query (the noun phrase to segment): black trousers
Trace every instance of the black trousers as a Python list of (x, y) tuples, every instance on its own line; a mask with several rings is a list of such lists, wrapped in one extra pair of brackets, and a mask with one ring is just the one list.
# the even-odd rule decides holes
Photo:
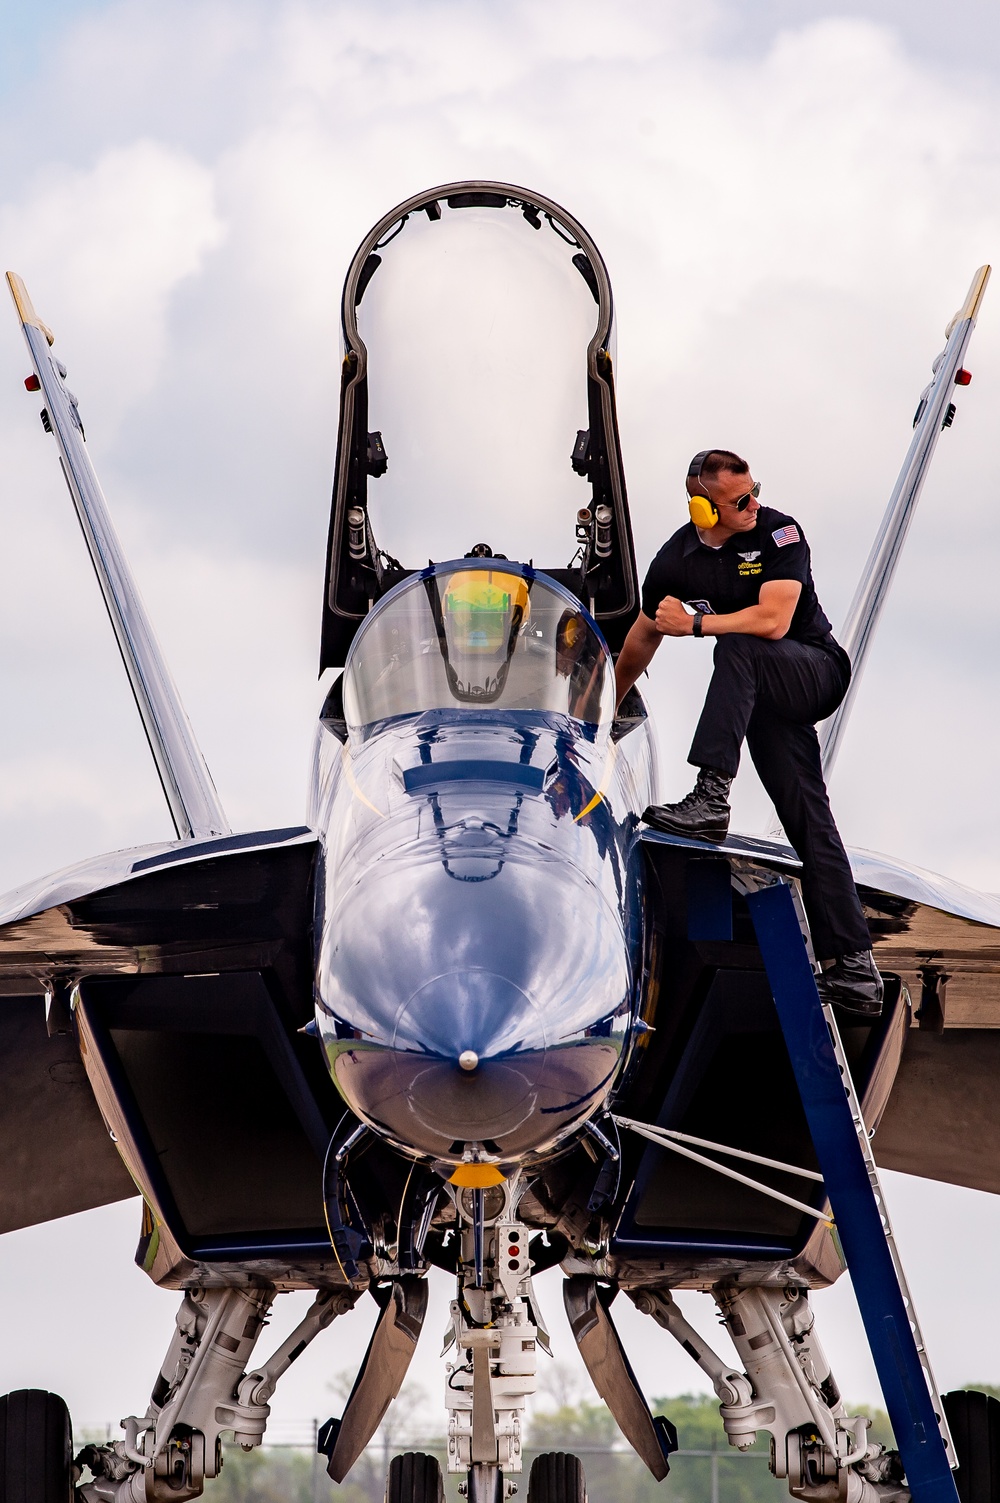
[(801, 888), (818, 960), (825, 961), (870, 948), (871, 940), (844, 848), (831, 811), (823, 775), (815, 723), (829, 716), (842, 701), (851, 677), (847, 655), (786, 639), (775, 641), (748, 635), (731, 634), (717, 638), (713, 675), (688, 759), (693, 764), (736, 776), (744, 738), (758, 773), (803, 867)]

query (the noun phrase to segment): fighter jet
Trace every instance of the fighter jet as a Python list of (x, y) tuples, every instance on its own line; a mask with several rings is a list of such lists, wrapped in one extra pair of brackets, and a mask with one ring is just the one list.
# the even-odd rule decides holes
[[(613, 292), (599, 248), (578, 220), (547, 197), (507, 184), (465, 181), (424, 192), (391, 209), (363, 239), (344, 282), (340, 411), (319, 662), (335, 674), (318, 715), (306, 825), (233, 834), (160, 651), (89, 459), (80, 407), (21, 278), (8, 274), (43, 406), (176, 828), (176, 841), (111, 853), (36, 882), (0, 900), (0, 1231), (142, 1194), (138, 1265), (180, 1300), (175, 1332), (148, 1398), (115, 1439), (73, 1453), (66, 1405), (56, 1394), (21, 1389), (0, 1399), (0, 1474), (8, 1503), (182, 1503), (220, 1472), (224, 1435), (251, 1449), (264, 1439), (274, 1387), (299, 1352), (360, 1300), (374, 1299), (379, 1317), (349, 1400), (318, 1436), (331, 1478), (345, 1479), (400, 1389), (424, 1321), (431, 1266), (455, 1280), (446, 1345), (447, 1467), (472, 1503), (497, 1503), (517, 1490), (539, 1349), (550, 1347), (532, 1276), (559, 1264), (572, 1332), (596, 1387), (650, 1472), (664, 1479), (677, 1438), (668, 1416), (651, 1415), (614, 1326), (613, 1299), (625, 1295), (710, 1376), (734, 1447), (770, 1436), (772, 1470), (798, 1499), (866, 1503), (955, 1500), (955, 1466), (964, 1503), (994, 1503), (998, 1406), (983, 1395), (938, 1396), (880, 1192), (877, 1164), (999, 1192), (996, 999), (1000, 902), (878, 856), (852, 855), (888, 994), (881, 1019), (844, 1028), (820, 1002), (794, 852), (778, 838), (732, 836), (716, 846), (650, 831), (640, 815), (658, 797), (654, 730), (637, 690), (615, 712), (613, 663), (640, 601), (616, 414)], [(948, 333), (844, 635), (858, 683), (927, 466), (968, 376), (963, 363), (989, 273), (982, 267)], [(851, 1270), (899, 1449), (868, 1442), (865, 1417), (848, 1413), (816, 1332), (809, 1294)], [(436, 1457), (407, 1452), (388, 1466), (386, 1503), (440, 1503), (444, 1478)], [(584, 1503), (581, 1459), (551, 1452), (531, 1462), (528, 1503)], [(688, 1325), (671, 1293), (699, 1289), (716, 1302), (742, 1364), (735, 1369)], [(295, 1332), (264, 1360), (256, 1344), (276, 1297), (304, 1288), (316, 1298)], [(847, 704), (825, 732), (828, 766), (846, 724)], [(435, 297), (454, 298), (462, 315), (442, 332)]]

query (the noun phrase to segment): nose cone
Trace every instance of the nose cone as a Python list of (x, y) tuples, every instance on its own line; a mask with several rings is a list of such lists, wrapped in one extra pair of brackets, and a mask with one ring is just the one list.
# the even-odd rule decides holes
[(542, 1011), (510, 977), (483, 969), (468, 969), (441, 974), (414, 992), (400, 1012), (393, 1040), (392, 1058), (397, 1090), (410, 1114), (434, 1137), (438, 1152), (450, 1150), (453, 1144), (520, 1137), (533, 1109), (535, 1096), (547, 1077), (546, 1029)]
[(508, 860), (494, 878), (482, 882), (453, 879), (439, 861), (387, 860), (372, 865), (344, 898), (328, 927), (322, 956), (320, 1021), (334, 1078), (354, 1112), (405, 1146), (444, 1159), (459, 1159), (467, 1144), (478, 1143), (508, 1159), (542, 1148), (599, 1106), (615, 1075), (628, 1002), (629, 970), (619, 917), (591, 882), (570, 866), (539, 858)]

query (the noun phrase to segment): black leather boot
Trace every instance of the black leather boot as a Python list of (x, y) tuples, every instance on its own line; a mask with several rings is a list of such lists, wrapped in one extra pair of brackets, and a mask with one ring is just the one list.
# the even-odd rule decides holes
[(731, 813), (728, 796), (733, 778), (711, 768), (703, 768), (699, 771), (694, 790), (678, 803), (648, 807), (643, 814), (643, 820), (659, 830), (692, 838), (722, 841), (728, 832)]
[(816, 980), (822, 1001), (830, 1003), (847, 1017), (870, 1020), (881, 1016), (884, 985), (871, 951), (862, 951), (842, 956)]

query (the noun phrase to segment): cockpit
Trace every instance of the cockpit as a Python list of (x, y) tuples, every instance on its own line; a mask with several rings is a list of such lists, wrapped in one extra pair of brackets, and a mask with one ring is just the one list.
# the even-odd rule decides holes
[(470, 559), (434, 565), (400, 584), (375, 607), (358, 632), (345, 667), (343, 686), (344, 715), (352, 738), (365, 740), (382, 723), (432, 710), (467, 707), (492, 710), (548, 712), (571, 718), (595, 733), (611, 726), (614, 715), (614, 671), (608, 648), (590, 616), (571, 593), (531, 568), (496, 558)]

